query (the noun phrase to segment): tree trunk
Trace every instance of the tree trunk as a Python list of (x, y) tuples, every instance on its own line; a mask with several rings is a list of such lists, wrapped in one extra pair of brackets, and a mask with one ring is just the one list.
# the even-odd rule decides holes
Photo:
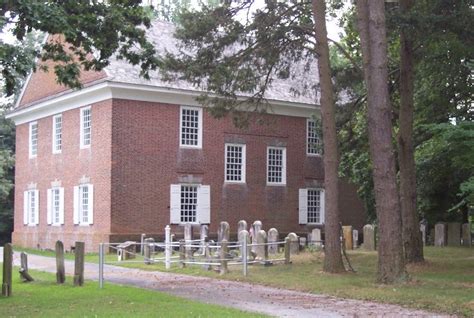
[(401, 217), (396, 175), (394, 151), (392, 141), (391, 106), (389, 101), (387, 59), (387, 43), (385, 29), (384, 1), (357, 0), (357, 6), (362, 51), (364, 62), (364, 70), (368, 94), (368, 120), (369, 142), (372, 165), (377, 216), (379, 225), (378, 266), (377, 281), (381, 283), (392, 283), (406, 279), (405, 264), (401, 234)]
[(325, 210), (326, 215), (325, 222), (325, 250), (324, 271), (333, 273), (345, 271), (341, 253), (340, 232), (340, 219), (338, 197), (339, 197), (338, 180), (338, 167), (339, 163), (337, 137), (335, 118), (334, 100), (329, 58), (329, 52), (325, 17), (326, 7), (324, 0), (312, 0), (313, 11), (313, 15), (315, 23), (314, 30), (317, 44), (318, 62), (318, 68), (320, 80), (321, 98), (320, 97), (322, 126), (323, 134), (324, 156)]
[[(402, 224), (402, 233), (403, 243), (406, 261), (411, 263), (424, 261), (423, 252), (423, 245), (420, 232), (416, 208), (416, 175), (413, 140), (414, 87), (413, 50), (413, 42), (409, 31), (402, 27), (400, 37), (400, 103), (399, 118), (398, 155), (400, 174), (400, 193)], [(400, 0), (400, 8), (403, 13), (407, 13), (413, 5), (413, 0)]]

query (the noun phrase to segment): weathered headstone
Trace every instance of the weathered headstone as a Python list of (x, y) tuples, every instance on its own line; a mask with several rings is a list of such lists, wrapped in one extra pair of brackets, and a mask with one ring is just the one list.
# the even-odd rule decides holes
[[(256, 220), (252, 225), (250, 232), (250, 235), (252, 244), (256, 244), (257, 242), (257, 236), (258, 232), (262, 229), (262, 222), (258, 220)], [(257, 248), (256, 246), (252, 246), (251, 251), (255, 253), (257, 252)]]
[(237, 233), (240, 233), (240, 231), (245, 230), (249, 229), (248, 228), (247, 222), (244, 220), (240, 220), (238, 223), (238, 229)]
[(348, 250), (352, 250), (353, 248), (353, 235), (352, 230), (353, 230), (352, 226), (342, 226), (344, 239), (345, 245), (345, 249)]
[(461, 224), (457, 222), (447, 223), (447, 242), (449, 246), (460, 246), (461, 240)]
[(222, 242), (224, 239), (228, 241), (229, 241), (230, 235), (230, 227), (228, 222), (224, 221), (222, 221), (221, 223), (220, 221), (220, 226), (218, 232), (218, 242)]
[(447, 244), (447, 228), (446, 223), (438, 223), (436, 224), (435, 225), (435, 238), (434, 245), (439, 247), (446, 246)]
[(238, 233), (238, 239), (240, 245), (241, 243), (240, 251), (241, 258), (244, 252), (243, 249), (243, 243), (245, 239), (247, 242), (247, 258), (250, 259), (251, 254), (250, 241), (250, 237), (248, 231), (244, 230), (243, 230)]
[(420, 230), (422, 238), (423, 246), (426, 246), (427, 240), (427, 228), (426, 224), (422, 224), (424, 223), (420, 224)]
[(294, 233), (292, 232), (288, 234), (288, 237), (290, 241), (290, 253), (293, 254), (298, 254), (299, 252), (299, 241), (298, 236)]
[(290, 264), (290, 248), (291, 250), (290, 244), (291, 246), (290, 238), (288, 235), (285, 239), (284, 252), (285, 260), (285, 264)]
[(189, 245), (193, 245), (193, 229), (192, 224), (188, 223), (187, 222), (184, 226), (184, 239), (186, 247), (185, 246), (186, 257), (188, 258), (192, 258), (193, 254), (192, 249), (193, 248)]
[(462, 225), (462, 245), (465, 246), (471, 246), (471, 241), (472, 239), (470, 230), (469, 223), (465, 223), (463, 224)]
[(12, 281), (13, 259), (13, 255), (12, 244), (8, 243), (4, 245), (3, 254), (3, 270), (2, 291), (2, 295), (7, 297), (11, 296), (12, 292)]
[(305, 237), (299, 237), (299, 244), (300, 250), (302, 250), (306, 247), (307, 243), (307, 238)]
[(321, 248), (322, 247), (321, 230), (322, 229), (316, 228), (312, 230), (311, 235), (311, 240), (310, 244), (315, 247), (317, 248)]
[(269, 245), (268, 246), (268, 253), (271, 254), (276, 254), (278, 251), (278, 245), (279, 244), (275, 243), (279, 241), (279, 234), (277, 229), (273, 228), (270, 228), (272, 229), (269, 229), (267, 238), (268, 240)]
[(200, 228), (200, 243), (201, 247), (199, 253), (200, 251), (200, 254), (204, 255), (204, 251), (206, 243), (206, 238), (208, 238), (209, 234), (209, 229), (208, 225), (201, 225)]
[(64, 283), (66, 278), (65, 274), (64, 253), (64, 247), (62, 242), (58, 240), (55, 245), (56, 261), (56, 270), (57, 268), (56, 274), (56, 278), (57, 284), (62, 284)]
[[(268, 253), (267, 246), (265, 245), (258, 245), (256, 251), (258, 260), (267, 260), (268, 258)], [(264, 230), (260, 230), (257, 234), (257, 244), (266, 244), (267, 242), (267, 235), (265, 231)]]
[(84, 282), (84, 265), (85, 243), (83, 242), (76, 242), (75, 245), (75, 262), (74, 281), (74, 285), (77, 286), (82, 286)]
[(224, 239), (219, 243), (221, 243), (220, 256), (220, 260), (221, 264), (220, 269), (220, 275), (224, 275), (224, 274), (228, 273), (228, 260), (227, 260), (229, 256), (228, 241), (225, 239)]
[(368, 224), (363, 227), (363, 248), (366, 250), (372, 251), (376, 249), (376, 238), (374, 226), (370, 224)]
[(185, 240), (180, 240), (179, 243), (179, 252), (180, 268), (185, 268), (186, 251), (185, 250)]
[(152, 263), (152, 253), (154, 250), (154, 246), (155, 240), (152, 238), (146, 238), (144, 241), (144, 258), (145, 264), (149, 265), (150, 264)]
[(21, 262), (21, 266), (19, 271), (20, 275), (24, 282), (30, 282), (35, 280), (31, 277), (31, 276), (28, 271), (28, 257), (27, 253), (23, 252), (21, 252), (20, 257)]
[(132, 259), (136, 257), (136, 242), (134, 241), (127, 241), (122, 243), (117, 246), (117, 253), (118, 261), (124, 261), (130, 259)]
[(353, 249), (359, 248), (358, 247), (358, 230), (354, 229), (352, 233), (353, 239)]

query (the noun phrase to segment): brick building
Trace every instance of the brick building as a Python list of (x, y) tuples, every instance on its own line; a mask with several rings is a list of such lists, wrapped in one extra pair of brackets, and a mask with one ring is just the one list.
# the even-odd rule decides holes
[[(14, 244), (21, 246), (52, 248), (56, 240), (61, 239), (67, 248), (77, 240), (85, 241), (88, 250), (96, 250), (99, 242), (120, 241), (139, 238), (141, 233), (162, 236), (164, 227), (171, 223), (174, 232), (180, 232), (183, 223), (209, 224), (211, 234), (215, 234), (220, 221), (229, 221), (233, 232), (239, 220), (244, 219), (250, 223), (257, 219), (262, 221), (265, 229), (276, 227), (282, 234), (292, 231), (303, 234), (324, 223), (324, 175), (322, 159), (314, 145), (318, 143), (312, 115), (318, 116), (319, 108), (315, 106), (316, 94), (293, 95), (289, 88), (299, 84), (294, 80), (275, 80), (266, 97), (272, 106), (266, 114), (256, 115), (247, 129), (235, 128), (230, 118), (215, 119), (194, 100), (200, 93), (199, 89), (183, 81), (164, 82), (157, 73), (148, 81), (138, 77), (138, 68), (115, 59), (103, 72), (84, 72), (81, 76), (83, 89), (74, 91), (56, 84), (54, 74), (39, 72), (30, 75), (15, 109), (7, 116), (15, 121), (17, 128), (15, 193)], [(351, 185), (341, 181), (341, 203), (344, 223), (360, 228), (365, 220), (364, 208)], [(172, 36), (173, 26), (156, 21), (147, 34), (160, 50), (176, 50)]]

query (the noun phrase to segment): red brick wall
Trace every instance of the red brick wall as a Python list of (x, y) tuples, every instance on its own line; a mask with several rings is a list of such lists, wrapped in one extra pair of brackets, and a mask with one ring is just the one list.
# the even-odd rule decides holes
[[(110, 186), (111, 176), (110, 172), (111, 150), (110, 144), (111, 136), (111, 124), (112, 102), (110, 100), (92, 105), (92, 143), (89, 149), (79, 149), (79, 132), (80, 118), (79, 109), (70, 110), (63, 113), (62, 146), (62, 154), (52, 154), (52, 117), (43, 118), (38, 120), (38, 154), (36, 158), (28, 159), (29, 122), (17, 126), (16, 143), (15, 209), (13, 244), (32, 247), (54, 248), (55, 240), (62, 239), (67, 250), (73, 245), (76, 240), (85, 241), (87, 250), (91, 250), (102, 241), (107, 241), (110, 230)], [(79, 226), (73, 224), (73, 187), (79, 184), (80, 179), (83, 175), (90, 177), (90, 181), (94, 186), (94, 224), (90, 226)], [(62, 227), (47, 225), (47, 189), (51, 188), (51, 182), (56, 179), (60, 180), (65, 193), (64, 203), (65, 215), (65, 223)], [(23, 193), (31, 182), (36, 183), (39, 191), (39, 225), (34, 226), (23, 225)]]
[[(231, 232), (235, 232), (238, 220), (244, 219), (250, 224), (257, 219), (262, 221), (265, 229), (275, 227), (281, 232), (293, 231), (303, 233), (307, 231), (307, 227), (298, 225), (298, 189), (323, 182), (323, 169), (321, 157), (307, 157), (306, 152), (306, 118), (272, 115), (260, 115), (264, 121), (263, 125), (252, 123), (248, 129), (238, 129), (234, 127), (230, 118), (214, 119), (207, 112), (203, 112), (203, 149), (183, 149), (179, 147), (179, 106), (124, 100), (114, 100), (113, 105), (112, 168), (112, 233), (117, 235), (122, 234), (159, 233), (163, 233), (165, 227), (170, 221), (170, 184), (178, 184), (180, 177), (191, 175), (202, 179), (202, 184), (211, 185), (211, 220), (210, 233), (216, 233), (220, 221), (227, 221), (231, 226)], [(224, 143), (237, 140), (246, 141), (246, 184), (224, 184)], [(287, 148), (287, 186), (266, 186), (266, 157), (267, 145), (285, 144)], [(348, 200), (347, 205), (353, 205), (354, 193), (341, 199)], [(173, 232), (182, 232), (181, 228), (174, 226)]]

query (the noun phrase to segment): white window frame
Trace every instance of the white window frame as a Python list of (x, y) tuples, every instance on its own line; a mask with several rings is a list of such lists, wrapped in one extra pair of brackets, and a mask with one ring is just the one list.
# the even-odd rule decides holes
[[(188, 148), (201, 149), (202, 147), (202, 134), (203, 128), (202, 111), (202, 107), (182, 106), (180, 107), (179, 126), (179, 143), (181, 148)], [(190, 145), (184, 144), (182, 143), (183, 139), (183, 110), (190, 110), (197, 111), (198, 113), (198, 128), (197, 145)]]
[[(38, 147), (38, 122), (36, 121), (29, 123), (29, 143), (28, 141), (29, 149), (29, 158), (35, 158), (37, 157)], [(33, 126), (36, 126), (35, 143), (34, 147), (33, 145)]]
[[(325, 190), (321, 188), (305, 188), (303, 189), (299, 189), (299, 224), (322, 225), (325, 223)], [(309, 222), (309, 208), (308, 204), (309, 196), (308, 191), (319, 191), (320, 195), (320, 209), (319, 222)]]
[[(59, 226), (64, 224), (64, 188), (60, 187), (55, 187), (48, 189), (47, 196), (47, 221), (48, 225)], [(58, 217), (56, 220), (55, 209), (57, 205), (58, 209)], [(55, 194), (56, 190), (58, 193), (58, 200), (56, 205)]]
[[(59, 114), (52, 117), (52, 153), (54, 154), (58, 154), (62, 152), (62, 128), (63, 124), (62, 119), (62, 114)], [(58, 119), (60, 120), (60, 124), (59, 133), (58, 132), (57, 123)]]
[(310, 152), (310, 140), (311, 138), (315, 138), (318, 140), (318, 144), (319, 146), (321, 145), (321, 141), (320, 136), (319, 137), (315, 131), (315, 133), (316, 137), (314, 137), (310, 136), (310, 123), (314, 123), (316, 126), (316, 122), (313, 119), (309, 118), (308, 118), (306, 122), (306, 152), (307, 156), (321, 156), (321, 149), (316, 149), (312, 148), (312, 150), (315, 152)]
[[(282, 186), (286, 185), (287, 164), (286, 155), (286, 147), (281, 147), (269, 146), (267, 147), (266, 164), (266, 168), (267, 166), (266, 173), (266, 184), (270, 186)], [(269, 160), (270, 150), (273, 149), (282, 150), (282, 178), (281, 182), (270, 182), (269, 179), (269, 171), (270, 169), (269, 164)]]
[[(39, 223), (39, 191), (34, 189), (30, 190), (24, 191), (24, 224), (30, 226), (37, 226)], [(35, 200), (32, 203), (32, 199), (33, 195)]]
[[(94, 204), (94, 198), (93, 200), (94, 195), (93, 184), (82, 184), (74, 187), (74, 214), (73, 218), (74, 224), (82, 226), (88, 226), (93, 224), (94, 214), (93, 210)], [(88, 203), (87, 208), (88, 206), (87, 212), (88, 212), (86, 221), (84, 221), (84, 212), (82, 203), (83, 193), (84, 188), (88, 188)]]
[[(225, 184), (226, 183), (246, 183), (246, 144), (226, 143), (225, 146), (224, 153), (225, 151), (224, 173)], [(228, 169), (228, 147), (240, 147), (242, 152), (241, 173), (241, 180), (228, 180), (228, 173), (227, 175)]]
[[(172, 184), (170, 187), (170, 224), (210, 224), (211, 203), (210, 192), (210, 186), (200, 184), (185, 183), (181, 184)], [(196, 187), (197, 189), (197, 196), (196, 211), (195, 222), (189, 222), (181, 221), (182, 217), (181, 200), (182, 188), (183, 186)]]
[[(80, 147), (81, 149), (90, 148), (92, 141), (92, 117), (91, 106), (87, 106), (87, 107), (80, 108)], [(85, 145), (85, 137), (84, 116), (84, 112), (88, 110), (89, 112), (89, 123), (90, 121), (89, 128), (90, 132), (89, 133), (89, 143)]]

